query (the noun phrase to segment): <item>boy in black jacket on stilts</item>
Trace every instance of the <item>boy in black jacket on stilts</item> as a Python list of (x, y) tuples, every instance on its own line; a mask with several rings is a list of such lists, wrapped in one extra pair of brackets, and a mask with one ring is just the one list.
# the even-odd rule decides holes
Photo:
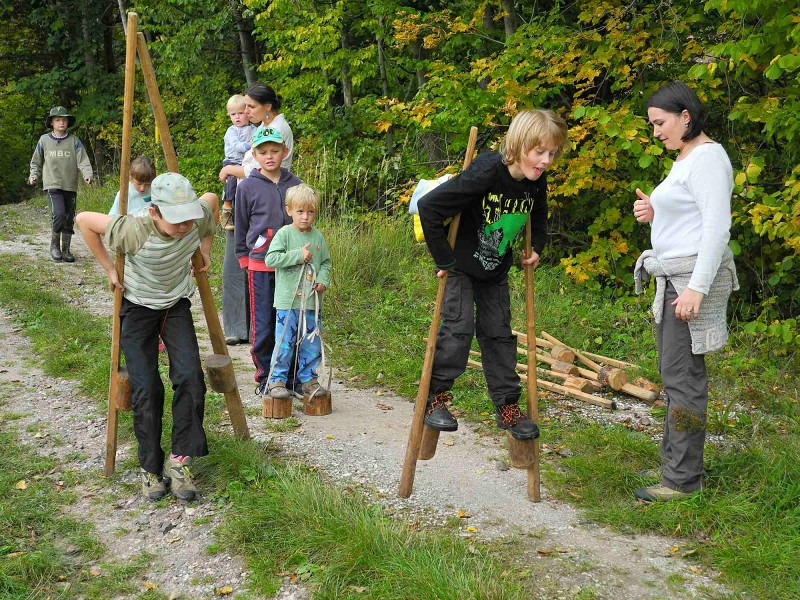
[[(446, 406), (454, 397), (449, 391), (466, 367), (473, 335), (477, 334), (489, 396), (495, 408), (497, 425), (519, 439), (533, 439), (539, 436), (539, 429), (519, 408), (520, 380), (516, 370), (516, 337), (512, 334), (508, 274), (513, 258), (511, 247), (531, 215), (533, 254), (529, 256), (522, 255), (522, 265), (537, 265), (546, 240), (547, 203), (544, 172), (561, 153), (567, 142), (567, 126), (563, 119), (550, 110), (521, 111), (512, 121), (500, 152), (480, 155), (459, 175), (429, 192), (418, 201), (419, 213), (427, 245), (436, 265), (438, 277), (448, 276), (442, 308), (442, 322), (438, 334), (425, 420), (426, 425), (439, 431), (455, 431), (459, 425)], [(445, 220), (462, 213), (454, 249), (448, 244)]]

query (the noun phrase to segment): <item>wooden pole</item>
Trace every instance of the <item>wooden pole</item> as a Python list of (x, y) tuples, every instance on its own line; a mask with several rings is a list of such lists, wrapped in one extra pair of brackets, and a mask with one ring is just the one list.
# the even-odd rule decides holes
[[(178, 163), (152, 65), (144, 36), (139, 33), (138, 46), (140, 63), (157, 124), (168, 169), (172, 172), (179, 172)], [(200, 296), (214, 354), (228, 356), (228, 351), (206, 272), (199, 271), (203, 266), (202, 256), (198, 248), (192, 258), (195, 277)], [(232, 390), (224, 393), (228, 412), (235, 435), (242, 439), (249, 439), (250, 436), (237, 384)]]
[[(419, 387), (412, 420), (398, 494), (400, 497), (407, 498), (411, 495), (417, 462), (421, 445), (424, 423), (424, 415), (430, 383), (441, 309), (447, 278), (446, 274), (439, 281), (435, 305), (427, 341)], [(466, 169), (471, 162), (476, 146), (478, 129), (474, 125), (470, 130), (468, 144), (463, 163), (462, 170)], [(449, 227), (448, 241), (453, 248), (455, 244), (455, 240), (460, 220), (460, 214), (454, 217)]]
[[(536, 347), (535, 343), (528, 346), (527, 355), (528, 374), (527, 379), (527, 391), (528, 411), (530, 419), (538, 425), (539, 418), (538, 407), (537, 375), (536, 366)], [(535, 323), (534, 282), (534, 267), (530, 265), (524, 265), (524, 276), (526, 307), (526, 335), (528, 340), (536, 340)], [(539, 443), (538, 439), (533, 439), (533, 462), (527, 469), (527, 492), (529, 501), (540, 502), (541, 498), (540, 486)], [(525, 229), (525, 258), (531, 257), (533, 252), (531, 234), (531, 218), (529, 214)]]
[[(135, 79), (136, 37), (138, 22), (138, 14), (130, 12), (127, 19), (126, 52), (123, 115), (122, 147), (119, 194), (119, 214), (127, 214), (128, 184), (130, 169), (132, 119)], [(118, 380), (120, 361), (120, 313), (123, 294), (122, 288), (116, 288), (114, 294), (112, 321), (112, 334), (109, 395), (107, 418), (106, 449), (104, 468), (104, 475), (108, 477), (114, 474), (117, 446), (118, 418), (117, 396), (119, 384)], [(118, 252), (115, 258), (115, 266), (120, 284), (124, 282), (124, 253)]]

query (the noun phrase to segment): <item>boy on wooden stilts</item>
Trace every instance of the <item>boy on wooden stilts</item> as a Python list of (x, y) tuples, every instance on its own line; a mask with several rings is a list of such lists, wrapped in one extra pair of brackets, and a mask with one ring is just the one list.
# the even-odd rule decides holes
[[(531, 215), (533, 255), (521, 257), (524, 265), (537, 265), (546, 240), (547, 202), (544, 172), (561, 153), (567, 142), (567, 126), (563, 119), (550, 110), (527, 110), (519, 113), (512, 121), (500, 152), (478, 155), (465, 171), (434, 189), (419, 200), (418, 208), (426, 242), (436, 265), (437, 277), (447, 277), (424, 423), (430, 428), (442, 431), (455, 431), (459, 424), (446, 405), (454, 398), (449, 389), (466, 368), (473, 335), (477, 334), (489, 396), (495, 408), (497, 425), (519, 439), (536, 439), (539, 435), (538, 427), (519, 409), (520, 379), (516, 372), (516, 337), (512, 334), (508, 275), (513, 259), (511, 247)], [(454, 249), (449, 246), (445, 221), (460, 213), (461, 218)]]
[[(138, 456), (143, 476), (142, 492), (150, 500), (162, 498), (169, 488), (178, 499), (188, 501), (195, 499), (196, 490), (190, 468), (193, 458), (209, 454), (203, 424), (206, 387), (188, 298), (194, 294), (191, 257), (199, 247), (204, 263), (203, 272), (210, 266), (210, 250), (213, 242), (219, 200), (215, 194), (207, 193), (198, 199), (189, 180), (176, 173), (166, 173), (154, 178), (151, 188), (151, 205), (146, 212), (112, 217), (101, 213), (83, 212), (78, 215), (76, 221), (87, 244), (105, 271), (113, 288), (122, 287), (113, 261), (107, 249), (125, 254), (124, 293), (120, 315), (120, 342), (129, 374), (135, 434), (138, 442)], [(158, 336), (165, 342), (170, 364), (169, 376), (173, 386), (171, 454), (167, 460), (161, 446), (164, 388), (158, 369)]]

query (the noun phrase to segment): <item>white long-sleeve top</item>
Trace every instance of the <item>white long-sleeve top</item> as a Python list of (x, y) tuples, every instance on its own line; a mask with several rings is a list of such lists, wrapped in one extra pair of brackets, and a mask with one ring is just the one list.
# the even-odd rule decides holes
[(698, 256), (688, 287), (707, 295), (719, 267), (725, 249), (730, 238), (731, 216), (731, 197), (733, 188), (732, 167), (726, 152), (720, 144), (711, 142), (699, 145), (685, 158), (674, 163), (668, 176), (653, 190), (650, 199), (654, 212), (651, 234), (651, 244), (656, 256), (660, 260)]

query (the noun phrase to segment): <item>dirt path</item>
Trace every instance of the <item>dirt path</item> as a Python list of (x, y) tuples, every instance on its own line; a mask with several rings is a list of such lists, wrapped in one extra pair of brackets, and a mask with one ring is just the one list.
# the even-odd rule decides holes
[[(335, 480), (359, 485), (367, 495), (380, 501), (388, 512), (418, 527), (454, 519), (459, 510), (472, 516), (462, 520), (461, 536), (522, 542), (531, 571), (539, 576), (541, 598), (708, 598), (728, 595), (725, 589), (694, 566), (669, 552), (677, 540), (651, 536), (619, 535), (586, 520), (570, 506), (549, 498), (545, 487), (539, 505), (527, 501), (525, 472), (504, 467), (501, 436), (483, 435), (464, 423), (454, 434), (443, 434), (434, 460), (418, 462), (413, 496), (408, 501), (396, 497), (413, 404), (380, 389), (357, 389), (347, 386), (345, 373), (339, 372), (332, 385), (334, 413), (326, 417), (308, 417), (294, 409), (300, 428), (276, 434), (262, 417), (248, 417), (254, 439), (277, 441), (285, 452), (301, 456)], [(103, 560), (123, 560), (145, 549), (157, 555), (145, 580), (172, 597), (213, 598), (219, 588), (229, 585), (235, 593), (245, 590), (246, 571), (240, 558), (222, 553), (208, 554), (206, 548), (215, 543), (213, 531), (223, 515), (201, 488), (198, 502), (186, 506), (173, 502), (161, 508), (139, 498), (137, 471), (125, 471), (119, 484), (101, 479), (106, 416), (88, 408), (92, 403), (78, 396), (70, 382), (45, 377), (30, 359), (30, 348), (6, 313), (0, 313), (0, 413), (16, 413), (19, 437), (43, 453), (59, 457), (63, 469), (81, 472), (78, 500), (70, 512), (91, 519), (110, 553)], [(101, 276), (79, 236), (75, 236), (75, 265), (57, 264), (47, 258), (45, 233), (0, 244), (0, 253), (30, 256), (53, 282), (59, 281), (70, 300), (100, 315), (110, 313), (110, 295), (104, 291)], [(230, 347), (243, 399), (251, 414), (261, 405), (253, 394), (252, 366), (245, 346)], [(646, 410), (633, 404), (624, 406), (615, 419), (646, 419)], [(286, 581), (278, 598), (307, 598), (310, 592)], [(29, 209), (31, 216), (45, 222), (45, 216)], [(129, 455), (129, 449), (121, 448), (118, 460)]]

